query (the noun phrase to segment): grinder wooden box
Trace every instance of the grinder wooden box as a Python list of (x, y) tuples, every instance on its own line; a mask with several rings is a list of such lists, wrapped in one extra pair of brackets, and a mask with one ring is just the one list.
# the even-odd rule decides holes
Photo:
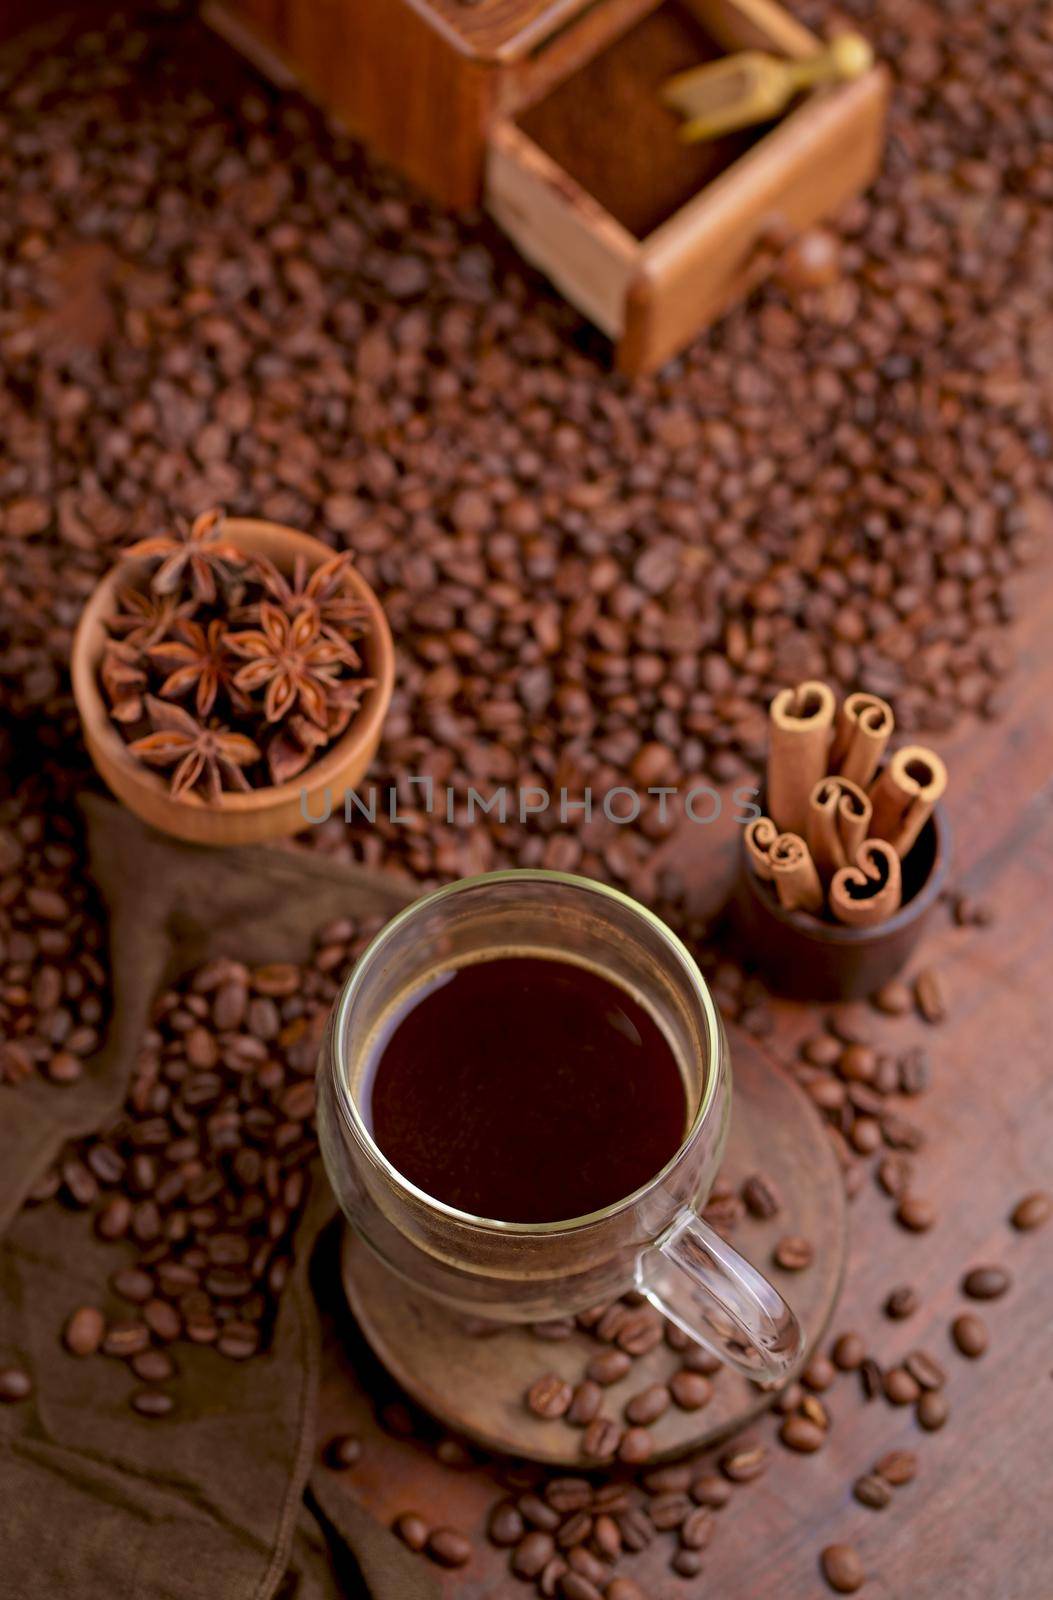
[(482, 202), (520, 249), (570, 300), (615, 341), (620, 369), (633, 374), (659, 366), (762, 277), (772, 259), (764, 244), (774, 225), (795, 232), (832, 213), (871, 179), (881, 157), (888, 75), (877, 66), (856, 81), (804, 94), (777, 123), (707, 144), (684, 146), (677, 137), (678, 120), (660, 104), (656, 90), (667, 76), (728, 52), (755, 47), (798, 59), (816, 51), (818, 39), (770, 0), (219, 0), (209, 0), (205, 15), (273, 75), (285, 71), (359, 136), (441, 202), (457, 207)]

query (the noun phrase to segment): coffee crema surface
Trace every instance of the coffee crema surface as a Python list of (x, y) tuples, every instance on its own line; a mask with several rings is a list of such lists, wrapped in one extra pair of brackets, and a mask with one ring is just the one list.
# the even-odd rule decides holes
[(407, 998), (379, 1043), (359, 1103), (378, 1147), (402, 1176), (434, 1199), (480, 1218), (525, 1224), (552, 1223), (590, 1214), (624, 1198), (652, 1179), (676, 1153), (687, 1133), (689, 1110), (685, 1085), (673, 1048), (652, 1015), (630, 992), (593, 969), (554, 957), (500, 954), (444, 971)]

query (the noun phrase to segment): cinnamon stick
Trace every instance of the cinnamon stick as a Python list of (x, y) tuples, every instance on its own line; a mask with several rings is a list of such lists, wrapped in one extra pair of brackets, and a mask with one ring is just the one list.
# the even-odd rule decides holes
[(855, 864), (842, 868), (834, 875), (829, 892), (829, 908), (836, 920), (845, 925), (862, 928), (875, 926), (890, 917), (900, 906), (902, 891), (900, 855), (887, 841), (871, 838), (860, 845)]
[(947, 785), (947, 771), (941, 759), (929, 748), (918, 746), (907, 746), (894, 753), (869, 791), (873, 812), (870, 832), (875, 838), (887, 840), (897, 851), (901, 860), (907, 855)]
[(781, 690), (771, 702), (767, 775), (767, 797), (769, 814), (781, 830), (803, 836), (806, 830), (809, 798), (817, 782), (825, 775), (833, 732), (835, 697), (829, 686), (819, 680), (808, 680), (795, 687)]
[(840, 709), (831, 755), (830, 769), (865, 789), (877, 770), (895, 725), (893, 710), (884, 699), (866, 692), (857, 692), (847, 696)]
[(837, 870), (853, 863), (859, 848), (870, 831), (872, 809), (870, 800), (860, 786), (842, 775), (825, 777), (815, 786), (810, 797), (806, 838), (822, 882), (827, 885)]
[(769, 852), (772, 879), (781, 905), (786, 910), (803, 910), (818, 913), (823, 909), (823, 889), (813, 860), (804, 839), (790, 832), (784, 832), (777, 837)]
[(757, 876), (767, 882), (772, 876), (770, 857), (770, 851), (778, 835), (778, 830), (771, 819), (765, 815), (750, 821), (745, 827), (745, 844), (751, 865)]

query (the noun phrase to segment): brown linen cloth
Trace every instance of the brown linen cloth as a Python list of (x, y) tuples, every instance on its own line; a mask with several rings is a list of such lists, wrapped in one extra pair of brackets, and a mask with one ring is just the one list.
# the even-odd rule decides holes
[(28, 1368), (35, 1388), (28, 1402), (0, 1407), (0, 1595), (6, 1600), (334, 1600), (338, 1596), (367, 1596), (374, 1600), (432, 1600), (438, 1590), (429, 1572), (317, 1468), (314, 1431), (321, 1337), (307, 1278), (312, 1244), (334, 1205), (320, 1168), (297, 1239), (296, 1268), (285, 1290), (269, 1353), (240, 1365), (206, 1349), (178, 1346), (177, 1413), (158, 1422), (140, 1418), (127, 1405), (136, 1380), (124, 1363), (99, 1357), (79, 1360), (65, 1353), (59, 1336), (67, 1315), (81, 1303), (118, 1311), (107, 1280), (128, 1259), (124, 1247), (97, 1239), (87, 1216), (51, 1203), (19, 1210), (29, 1190), (66, 1140), (91, 1131), (121, 1107), (138, 1043), (158, 989), (186, 969), (222, 952), (252, 963), (306, 958), (315, 928), (341, 915), (391, 913), (414, 896), (408, 881), (347, 867), (301, 852), (252, 847), (214, 851), (170, 843), (109, 801), (85, 798), (92, 871), (110, 910), (113, 1019), (105, 1045), (77, 1084), (63, 1088), (35, 1080), (0, 1094), (0, 1283), (0, 1364)]

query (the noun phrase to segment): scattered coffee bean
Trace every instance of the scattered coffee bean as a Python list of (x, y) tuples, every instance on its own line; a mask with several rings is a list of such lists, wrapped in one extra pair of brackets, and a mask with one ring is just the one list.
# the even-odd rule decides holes
[(691, 1550), (681, 1549), (674, 1554), (671, 1563), (672, 1568), (678, 1575), (689, 1578), (696, 1576), (703, 1570), (703, 1557), (701, 1552)]
[(600, 1416), (587, 1426), (582, 1437), (582, 1455), (596, 1461), (609, 1461), (617, 1454), (623, 1433), (618, 1424), (610, 1419)]
[(27, 1399), (32, 1392), (33, 1385), (29, 1374), (22, 1369), (15, 1367), (0, 1368), (0, 1403), (16, 1403)]
[(884, 1383), (882, 1370), (874, 1359), (868, 1357), (862, 1363), (859, 1370), (864, 1399), (868, 1401), (883, 1393)]
[(669, 1379), (669, 1390), (677, 1407), (685, 1411), (696, 1411), (707, 1405), (713, 1395), (713, 1384), (709, 1379), (700, 1374), (685, 1370), (680, 1370)]
[(748, 1445), (736, 1446), (725, 1452), (720, 1459), (721, 1469), (732, 1482), (748, 1482), (760, 1476), (767, 1467), (768, 1453), (763, 1445)]
[(916, 1402), (921, 1392), (920, 1385), (904, 1367), (895, 1367), (886, 1372), (884, 1380), (885, 1395), (892, 1405), (908, 1405)]
[(592, 1357), (586, 1368), (586, 1375), (588, 1379), (602, 1386), (608, 1386), (617, 1382), (631, 1370), (632, 1358), (622, 1350), (606, 1350)]
[(686, 1491), (692, 1479), (692, 1468), (689, 1462), (673, 1462), (648, 1470), (640, 1476), (640, 1485), (648, 1495), (660, 1495), (670, 1493), (680, 1493)]
[(624, 1409), (625, 1418), (631, 1424), (646, 1427), (658, 1420), (671, 1405), (671, 1396), (669, 1388), (665, 1384), (654, 1383), (630, 1398)]
[(638, 1465), (648, 1460), (653, 1453), (653, 1439), (647, 1428), (642, 1426), (632, 1426), (625, 1431), (618, 1445), (617, 1454), (619, 1460), (628, 1465)]
[(422, 1552), (429, 1537), (429, 1529), (425, 1520), (418, 1513), (410, 1511), (399, 1514), (393, 1524), (393, 1530), (397, 1536), (407, 1547), (415, 1552)]
[(864, 1573), (861, 1561), (854, 1547), (844, 1544), (831, 1544), (821, 1552), (821, 1570), (830, 1588), (840, 1594), (856, 1593), (864, 1584)]
[(949, 1416), (949, 1404), (943, 1391), (925, 1391), (921, 1395), (916, 1407), (916, 1415), (919, 1423), (926, 1431), (935, 1431), (943, 1426)]
[(692, 1503), (686, 1493), (672, 1491), (653, 1497), (647, 1510), (655, 1527), (661, 1531), (668, 1531), (681, 1526), (692, 1512), (693, 1508)]
[(954, 1319), (951, 1330), (954, 1341), (959, 1351), (968, 1358), (975, 1359), (983, 1355), (988, 1348), (989, 1338), (986, 1326), (982, 1319), (974, 1313), (963, 1313)]
[(1007, 1270), (999, 1266), (980, 1266), (972, 1269), (966, 1273), (962, 1281), (962, 1291), (970, 1298), (980, 1300), (989, 1300), (1001, 1297), (1010, 1288), (1011, 1278)]
[(936, 1220), (935, 1209), (929, 1200), (919, 1196), (908, 1193), (901, 1197), (895, 1213), (896, 1219), (903, 1227), (912, 1232), (923, 1232), (931, 1228)]
[(528, 1580), (535, 1580), (555, 1553), (555, 1542), (550, 1534), (537, 1530), (528, 1533), (514, 1549), (511, 1559), (511, 1570), (516, 1576)]
[(742, 1187), (742, 1198), (751, 1215), (761, 1219), (767, 1219), (776, 1215), (781, 1208), (781, 1199), (771, 1180), (762, 1174), (755, 1174), (746, 1179)]
[(935, 1359), (925, 1351), (917, 1350), (908, 1354), (903, 1364), (907, 1371), (923, 1389), (935, 1390), (943, 1387), (946, 1381), (946, 1375), (943, 1369)]
[(175, 1365), (171, 1357), (165, 1350), (149, 1349), (133, 1357), (130, 1363), (133, 1373), (144, 1383), (153, 1384), (166, 1382), (175, 1375)]
[(1014, 1208), (1011, 1215), (1011, 1224), (1019, 1231), (1030, 1231), (1044, 1225), (1053, 1215), (1053, 1194), (1047, 1191), (1034, 1191), (1021, 1199)]
[(142, 1416), (153, 1419), (159, 1419), (170, 1415), (174, 1409), (175, 1403), (171, 1395), (162, 1390), (154, 1388), (144, 1388), (133, 1393), (130, 1402), (133, 1409)]
[(549, 1480), (544, 1489), (544, 1497), (547, 1503), (560, 1513), (566, 1513), (580, 1510), (591, 1505), (593, 1500), (593, 1487), (587, 1478), (574, 1476), (563, 1476)]
[(931, 1024), (938, 1024), (946, 1020), (947, 1010), (942, 980), (934, 969), (926, 968), (917, 974), (914, 984), (914, 995), (918, 1011), (925, 1021)]
[(892, 1498), (892, 1491), (888, 1483), (878, 1476), (867, 1474), (857, 1479), (853, 1486), (853, 1494), (860, 1503), (873, 1509), (882, 1509), (888, 1505)]
[(786, 1447), (798, 1453), (811, 1453), (820, 1449), (825, 1441), (825, 1430), (813, 1421), (803, 1416), (788, 1416), (783, 1422), (779, 1431), (779, 1438)]
[(425, 1546), (426, 1554), (439, 1565), (448, 1568), (459, 1568), (465, 1566), (471, 1558), (472, 1548), (470, 1540), (462, 1533), (452, 1528), (443, 1526), (435, 1529), (429, 1534)]
[(326, 1464), (334, 1470), (344, 1470), (353, 1466), (360, 1460), (362, 1451), (361, 1440), (357, 1435), (346, 1433), (335, 1436), (327, 1442), (324, 1453)]
[(622, 1575), (611, 1580), (604, 1593), (604, 1600), (647, 1600), (644, 1590), (633, 1580)]
[(910, 989), (902, 981), (893, 979), (881, 987), (872, 998), (873, 1003), (878, 1010), (888, 1015), (895, 1016), (905, 1015), (911, 1008), (912, 1001)]
[(836, 1367), (843, 1371), (857, 1370), (861, 1365), (867, 1352), (862, 1339), (853, 1332), (846, 1332), (838, 1337), (832, 1348), (831, 1357)]
[(593, 1380), (586, 1379), (575, 1386), (566, 1416), (567, 1422), (575, 1426), (584, 1427), (598, 1415), (603, 1399), (602, 1387)]
[(831, 1360), (821, 1353), (816, 1353), (811, 1359), (801, 1373), (801, 1383), (812, 1392), (822, 1393), (832, 1385), (836, 1376), (836, 1370)]
[(698, 1504), (713, 1509), (720, 1509), (726, 1505), (731, 1496), (732, 1491), (728, 1483), (723, 1479), (710, 1472), (703, 1472), (692, 1478), (689, 1488), (690, 1497)]
[(814, 1258), (814, 1249), (810, 1241), (803, 1237), (790, 1235), (782, 1237), (777, 1243), (773, 1252), (773, 1258), (777, 1266), (787, 1271), (800, 1271), (810, 1266)]
[(917, 1455), (911, 1450), (897, 1449), (888, 1452), (879, 1459), (874, 1468), (874, 1472), (887, 1483), (894, 1486), (902, 1486), (912, 1481), (917, 1472)]
[(894, 1320), (903, 1320), (912, 1315), (918, 1308), (918, 1298), (914, 1289), (908, 1286), (900, 1286), (890, 1292), (885, 1303), (885, 1310), (887, 1315)]
[(899, 1154), (884, 1156), (878, 1164), (876, 1173), (879, 1185), (887, 1195), (893, 1198), (899, 1198), (908, 1192), (910, 1182), (913, 1176), (913, 1165), (907, 1156)]
[(64, 1342), (70, 1353), (80, 1357), (92, 1355), (99, 1349), (106, 1331), (105, 1317), (101, 1311), (94, 1307), (85, 1306), (74, 1311), (67, 1321), (63, 1335)]
[(704, 1506), (698, 1506), (695, 1510), (691, 1511), (680, 1525), (679, 1534), (681, 1544), (686, 1549), (698, 1551), (707, 1547), (713, 1535), (715, 1527), (712, 1511)]
[(528, 1408), (539, 1418), (550, 1420), (559, 1419), (569, 1410), (573, 1397), (571, 1385), (554, 1373), (547, 1373), (536, 1379), (527, 1392), (526, 1401)]
[(558, 1528), (562, 1513), (558, 1508), (551, 1505), (536, 1492), (530, 1491), (520, 1496), (516, 1506), (527, 1524), (542, 1531), (553, 1533)]

